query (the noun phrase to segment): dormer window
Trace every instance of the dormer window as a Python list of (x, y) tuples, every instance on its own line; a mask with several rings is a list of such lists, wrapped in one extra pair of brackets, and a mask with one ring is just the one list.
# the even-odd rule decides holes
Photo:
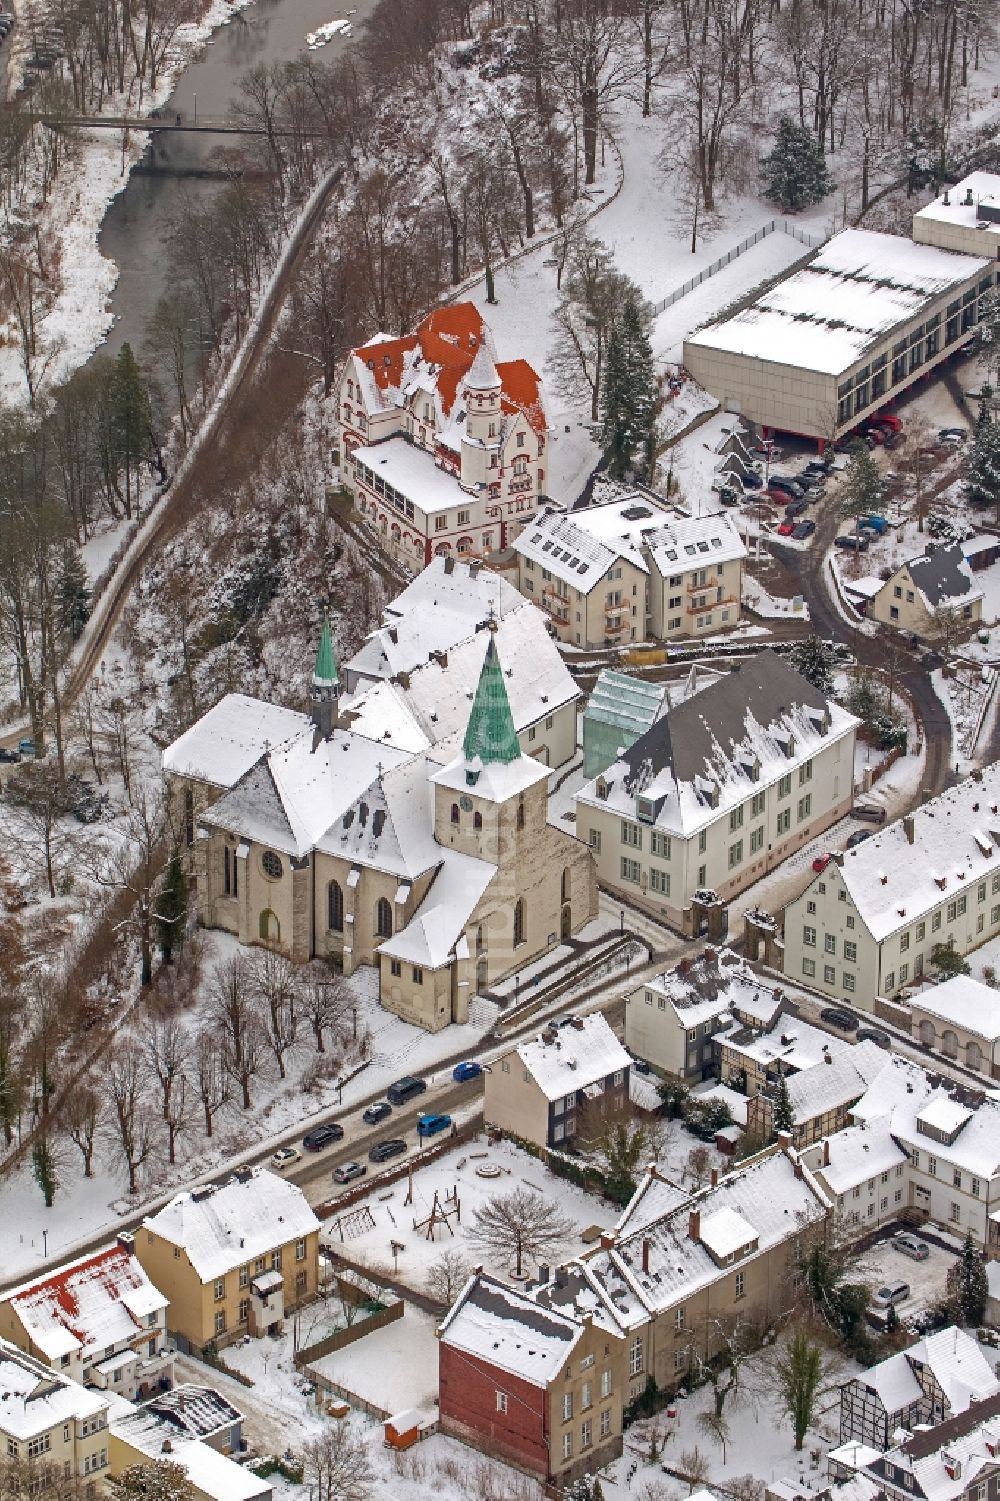
[(596, 791), (597, 797), (601, 800), (607, 800), (609, 793), (609, 785), (603, 777), (598, 777), (596, 785)]
[(637, 819), (643, 822), (651, 823), (655, 821), (656, 813), (656, 804), (654, 800), (646, 797), (640, 797), (636, 799), (636, 815)]
[(480, 773), (478, 769), (467, 768), (465, 775), (466, 786), (475, 786), (478, 782)]

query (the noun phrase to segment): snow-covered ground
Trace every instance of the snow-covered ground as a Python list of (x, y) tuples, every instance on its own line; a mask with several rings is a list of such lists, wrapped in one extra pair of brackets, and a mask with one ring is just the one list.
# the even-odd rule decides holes
[(888, 1281), (904, 1280), (911, 1289), (909, 1297), (897, 1306), (899, 1318), (905, 1324), (944, 1301), (947, 1291), (947, 1275), (955, 1260), (956, 1250), (947, 1250), (928, 1240), (929, 1257), (920, 1263), (905, 1255), (896, 1248), (891, 1239), (886, 1239), (864, 1252), (862, 1269), (864, 1280), (869, 1287), (875, 1290)]

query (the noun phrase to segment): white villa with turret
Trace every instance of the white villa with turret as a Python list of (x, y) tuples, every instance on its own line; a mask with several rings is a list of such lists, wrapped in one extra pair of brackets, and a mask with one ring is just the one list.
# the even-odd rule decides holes
[(321, 957), (346, 974), (365, 964), (378, 966), (382, 1005), (430, 1031), (468, 1019), (470, 999), (572, 935), (598, 912), (593, 856), (579, 840), (548, 823), (548, 768), (522, 751), (513, 722), (492, 621), (466, 730), (415, 750), (410, 719), (380, 727), (380, 739), (357, 732), (342, 707), (340, 673), (328, 623), (324, 623), (313, 676), (311, 713), (305, 714), (237, 694), (224, 697), (165, 751), (162, 766), (188, 832), (199, 922), (230, 932), (242, 942), (268, 946), (299, 962)]
[(418, 571), (435, 556), (475, 559), (508, 546), (534, 513), (545, 483), (547, 434), (538, 373), (523, 359), (495, 364), (490, 331), (473, 303), (460, 303), (431, 312), (411, 335), (393, 339), (382, 335), (353, 351), (346, 361), (336, 400), (337, 457), (343, 483), (384, 549), (411, 571)]

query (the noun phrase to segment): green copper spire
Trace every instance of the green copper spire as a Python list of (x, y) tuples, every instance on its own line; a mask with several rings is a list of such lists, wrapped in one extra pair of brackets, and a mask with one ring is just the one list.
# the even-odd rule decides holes
[(313, 682), (314, 686), (327, 686), (339, 681), (339, 669), (333, 645), (329, 617), (324, 615), (322, 630), (314, 667)]
[(466, 760), (471, 761), (477, 758), (484, 764), (497, 763), (509, 763), (519, 759), (521, 753), (496, 648), (493, 626), (465, 736), (463, 748)]

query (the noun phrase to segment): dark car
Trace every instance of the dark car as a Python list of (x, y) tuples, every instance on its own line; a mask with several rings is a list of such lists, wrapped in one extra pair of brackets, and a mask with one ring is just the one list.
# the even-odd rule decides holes
[(834, 545), (844, 550), (860, 552), (867, 551), (869, 545), (867, 537), (850, 534), (851, 535), (838, 535), (834, 540)]
[(20, 752), (16, 749), (9, 749), (4, 747), (0, 747), (0, 763), (15, 763), (20, 762), (21, 758)]
[(373, 1104), (364, 1111), (362, 1118), (365, 1124), (372, 1125), (377, 1124), (391, 1115), (392, 1107), (386, 1100)]
[(344, 1130), (342, 1126), (335, 1122), (327, 1122), (311, 1129), (303, 1138), (303, 1147), (308, 1151), (316, 1152), (343, 1138)]
[(794, 519), (800, 516), (807, 509), (808, 503), (807, 498), (803, 497), (792, 501), (786, 506), (785, 514), (787, 519)]
[(405, 1154), (407, 1150), (407, 1143), (401, 1137), (382, 1141), (374, 1145), (369, 1152), (369, 1160), (374, 1163), (382, 1163), (397, 1155)]
[(888, 1034), (878, 1029), (872, 1028), (863, 1028), (858, 1030), (857, 1037), (857, 1042), (869, 1041), (882, 1048), (889, 1049), (891, 1045), (891, 1040)]
[(792, 535), (794, 540), (806, 540), (816, 531), (816, 524), (810, 520), (805, 520), (798, 523), (794, 529)]
[(846, 1009), (834, 1007), (826, 1007), (820, 1013), (820, 1018), (841, 1030), (848, 1031), (855, 1031), (858, 1026), (858, 1018)]
[(772, 475), (769, 480), (769, 489), (783, 491), (790, 496), (796, 499), (801, 498), (804, 492), (803, 487), (798, 481), (786, 476)]
[(850, 835), (846, 843), (846, 848), (851, 849), (855, 848), (868, 839), (872, 837), (874, 831), (870, 830), (859, 830)]
[(763, 478), (756, 470), (747, 470), (742, 477), (742, 482), (745, 489), (751, 489), (756, 490), (762, 488), (764, 483)]
[(426, 1090), (427, 1086), (426, 1081), (414, 1076), (404, 1076), (403, 1078), (390, 1085), (386, 1092), (388, 1101), (393, 1105), (398, 1106), (403, 1104)]
[(635, 1073), (642, 1075), (649, 1075), (651, 1072), (651, 1066), (647, 1061), (632, 1054), (632, 1058), (631, 1067)]

